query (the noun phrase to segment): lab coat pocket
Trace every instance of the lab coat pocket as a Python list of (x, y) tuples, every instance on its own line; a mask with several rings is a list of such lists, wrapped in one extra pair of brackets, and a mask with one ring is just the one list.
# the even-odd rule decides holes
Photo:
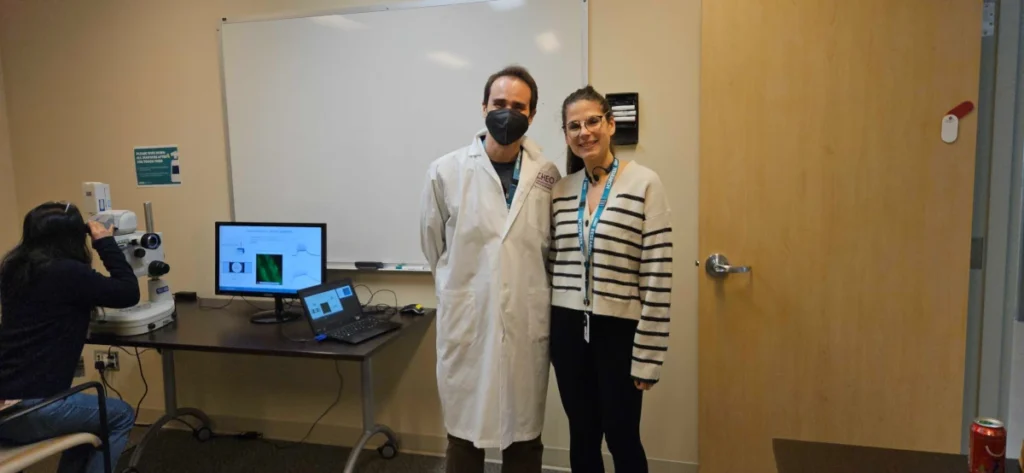
[(528, 290), (529, 332), (530, 340), (534, 342), (542, 342), (547, 343), (550, 333), (551, 289), (547, 287), (541, 287)]
[(480, 315), (476, 310), (472, 291), (466, 290), (447, 290), (442, 292), (438, 302), (439, 309), (437, 313), (437, 327), (439, 339), (446, 342), (467, 344), (473, 341)]
[(447, 403), (455, 399), (465, 399), (481, 373), (480, 354), (475, 339), (481, 314), (476, 309), (474, 293), (467, 290), (442, 291), (438, 301), (437, 324), (437, 352), (438, 360), (437, 373), (439, 382), (442, 387), (441, 395), (449, 409), (453, 407)]

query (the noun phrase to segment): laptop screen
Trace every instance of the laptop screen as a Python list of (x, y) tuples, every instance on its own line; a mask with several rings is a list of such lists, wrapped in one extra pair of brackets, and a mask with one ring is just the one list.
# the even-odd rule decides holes
[(351, 280), (346, 279), (316, 286), (300, 291), (300, 298), (312, 328), (317, 333), (327, 329), (348, 323), (362, 317), (361, 305), (355, 293)]

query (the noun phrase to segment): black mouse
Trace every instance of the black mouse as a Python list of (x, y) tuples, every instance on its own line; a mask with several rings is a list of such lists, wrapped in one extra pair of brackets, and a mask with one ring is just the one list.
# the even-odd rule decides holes
[(410, 304), (401, 308), (400, 311), (401, 314), (424, 315), (425, 312), (423, 306), (419, 304)]

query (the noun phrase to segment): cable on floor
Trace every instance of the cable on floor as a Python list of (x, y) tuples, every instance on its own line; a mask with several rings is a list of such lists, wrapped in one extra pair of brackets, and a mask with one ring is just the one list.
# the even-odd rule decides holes
[(253, 432), (249, 432), (227, 437), (232, 437), (242, 439), (259, 439), (271, 445), (278, 451), (290, 449), (304, 444), (308, 439), (318, 424), (340, 401), (343, 390), (344, 383), (340, 368), (340, 361), (334, 360), (334, 370), (338, 378), (339, 382), (335, 399), (312, 424), (304, 436), (297, 442), (282, 445), (276, 442), (262, 438), (261, 434)]

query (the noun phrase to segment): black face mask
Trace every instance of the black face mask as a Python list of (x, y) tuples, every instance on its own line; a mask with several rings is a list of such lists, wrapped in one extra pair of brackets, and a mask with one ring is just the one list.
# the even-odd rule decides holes
[(529, 126), (529, 119), (522, 113), (509, 109), (497, 109), (488, 113), (485, 120), (486, 128), (495, 141), (504, 146), (510, 145), (524, 136)]

